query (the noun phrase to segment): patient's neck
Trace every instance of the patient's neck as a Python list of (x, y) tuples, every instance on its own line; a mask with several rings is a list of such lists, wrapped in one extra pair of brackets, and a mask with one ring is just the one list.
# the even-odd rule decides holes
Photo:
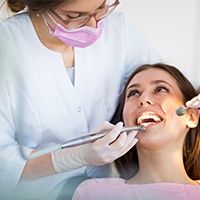
[(175, 152), (171, 153), (167, 152), (167, 154), (163, 151), (151, 152), (145, 153), (147, 152), (142, 152), (138, 151), (139, 165), (139, 170), (137, 174), (126, 182), (128, 184), (143, 184), (148, 183), (169, 182), (175, 183), (190, 184), (196, 184), (196, 182), (195, 182), (189, 178), (185, 170), (182, 157), (182, 151), (178, 152)]

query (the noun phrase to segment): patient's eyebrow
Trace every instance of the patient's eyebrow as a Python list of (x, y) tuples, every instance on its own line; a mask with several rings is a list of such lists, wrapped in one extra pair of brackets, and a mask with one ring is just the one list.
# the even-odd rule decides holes
[[(153, 82), (152, 80), (150, 84), (155, 85), (162, 83), (164, 83), (170, 86), (171, 87), (172, 87), (169, 83), (163, 80), (154, 80)], [(139, 88), (142, 86), (138, 83), (134, 83), (132, 84), (128, 87), (127, 87), (126, 91), (127, 91), (131, 88)]]
[(163, 83), (169, 85), (171, 87), (172, 87), (169, 83), (164, 80), (154, 80), (156, 81), (152, 81), (151, 84), (156, 85), (156, 84)]
[(135, 84), (132, 84), (128, 87), (127, 87), (126, 91), (130, 89), (131, 88), (138, 88), (142, 86), (138, 83), (133, 83)]

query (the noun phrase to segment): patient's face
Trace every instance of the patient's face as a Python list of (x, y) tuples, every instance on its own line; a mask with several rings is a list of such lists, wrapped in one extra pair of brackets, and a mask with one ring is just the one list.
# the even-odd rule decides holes
[(128, 86), (126, 92), (125, 106), (124, 107), (123, 114), (124, 122), (126, 126), (138, 125), (143, 125), (147, 127), (147, 130), (144, 132), (138, 132), (137, 137), (139, 140), (138, 144), (161, 145), (170, 142), (177, 146), (179, 141), (182, 145), (184, 138), (184, 133), (188, 132), (188, 127), (186, 125), (187, 114), (181, 117), (177, 116), (175, 110), (181, 105), (183, 105), (183, 96), (181, 92), (176, 83), (175, 79), (169, 74), (163, 70), (159, 69), (155, 69), (151, 68), (140, 72), (133, 77)]

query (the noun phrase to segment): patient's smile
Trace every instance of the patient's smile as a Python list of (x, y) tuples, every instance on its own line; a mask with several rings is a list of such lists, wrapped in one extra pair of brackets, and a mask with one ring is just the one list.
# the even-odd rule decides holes
[(144, 125), (146, 127), (150, 125), (156, 124), (161, 122), (162, 120), (163, 122), (163, 119), (155, 113), (153, 112), (144, 112), (140, 114), (139, 114), (136, 119), (136, 124), (139, 125)]

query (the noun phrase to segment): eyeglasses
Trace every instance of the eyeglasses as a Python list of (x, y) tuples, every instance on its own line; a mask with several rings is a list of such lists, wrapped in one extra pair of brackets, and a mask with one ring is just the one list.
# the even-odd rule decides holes
[(67, 29), (75, 29), (81, 27), (87, 23), (93, 16), (97, 22), (105, 18), (112, 13), (119, 4), (120, 3), (119, 0), (105, 0), (101, 6), (97, 9), (97, 11), (91, 14), (87, 14), (80, 12), (66, 12), (65, 17), (67, 18), (65, 19), (60, 17), (55, 11), (51, 10), (50, 11), (51, 13), (61, 21), (62, 21)]

